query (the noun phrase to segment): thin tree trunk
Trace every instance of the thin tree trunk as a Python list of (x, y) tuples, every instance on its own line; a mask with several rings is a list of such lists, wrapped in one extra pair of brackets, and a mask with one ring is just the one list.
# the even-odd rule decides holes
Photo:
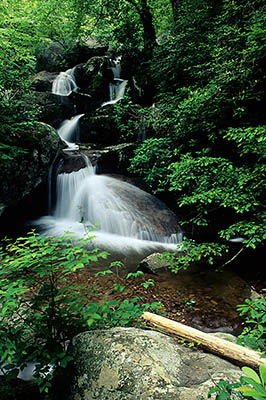
[(178, 1), (176, 0), (170, 0), (171, 5), (172, 9), (174, 23), (175, 22), (177, 21), (178, 7)]

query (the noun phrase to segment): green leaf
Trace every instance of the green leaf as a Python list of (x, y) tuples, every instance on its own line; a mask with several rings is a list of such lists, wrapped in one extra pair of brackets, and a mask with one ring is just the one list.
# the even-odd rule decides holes
[(265, 386), (266, 380), (266, 368), (264, 364), (260, 364), (259, 369), (259, 371), (261, 379), (263, 385)]
[(102, 319), (102, 316), (98, 315), (100, 314), (94, 313), (91, 315), (91, 318), (95, 319), (93, 320), (98, 320)]
[(216, 400), (227, 400), (231, 397), (228, 396), (231, 396), (227, 393), (222, 391), (223, 392), (221, 392), (217, 395)]
[(266, 396), (262, 395), (255, 390), (247, 386), (241, 386), (243, 387), (238, 387), (237, 390), (238, 390), (246, 396), (250, 396), (254, 399), (258, 400), (265, 399), (266, 397)]
[(248, 376), (254, 380), (255, 382), (260, 384), (261, 382), (261, 381), (258, 375), (254, 370), (249, 367), (245, 367), (247, 366), (243, 367), (242, 366), (242, 371)]

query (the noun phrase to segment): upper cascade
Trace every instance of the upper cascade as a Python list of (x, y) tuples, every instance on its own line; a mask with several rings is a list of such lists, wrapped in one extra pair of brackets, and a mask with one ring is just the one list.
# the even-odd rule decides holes
[(102, 107), (108, 105), (115, 104), (124, 97), (125, 89), (128, 81), (120, 78), (121, 72), (121, 66), (120, 62), (122, 57), (118, 57), (114, 60), (110, 60), (111, 66), (109, 69), (111, 69), (113, 73), (113, 79), (109, 84), (109, 101), (105, 102), (101, 105)]
[(78, 87), (75, 81), (75, 67), (71, 69), (69, 69), (64, 72), (62, 72), (57, 76), (53, 82), (52, 89), (52, 93), (55, 94), (62, 96), (68, 96), (72, 93), (71, 92), (75, 91), (79, 88)]

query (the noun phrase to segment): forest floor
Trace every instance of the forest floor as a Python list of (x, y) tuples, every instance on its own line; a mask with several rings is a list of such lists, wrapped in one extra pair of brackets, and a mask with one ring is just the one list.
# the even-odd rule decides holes
[[(156, 274), (145, 272), (143, 276), (126, 278), (128, 272), (121, 270), (116, 273), (95, 276), (95, 272), (90, 272), (86, 270), (80, 270), (71, 277), (72, 283), (84, 286), (87, 299), (92, 302), (118, 300), (122, 302), (126, 299), (130, 300), (140, 296), (142, 300), (138, 303), (150, 303), (159, 302), (163, 305), (161, 310), (166, 317), (202, 330), (206, 332), (217, 331), (226, 332), (238, 335), (242, 331), (243, 321), (237, 311), (237, 306), (244, 303), (245, 299), (250, 297), (256, 288), (252, 282), (247, 283), (234, 272), (228, 269), (217, 273), (213, 269), (200, 267), (180, 272), (176, 274), (166, 271)], [(122, 293), (114, 290), (115, 283), (126, 287)], [(142, 285), (150, 279), (153, 281), (154, 285), (150, 285), (146, 288)]]

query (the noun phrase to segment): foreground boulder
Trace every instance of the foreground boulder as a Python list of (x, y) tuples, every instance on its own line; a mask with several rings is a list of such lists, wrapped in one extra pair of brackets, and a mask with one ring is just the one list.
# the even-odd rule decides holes
[(154, 331), (149, 331), (132, 328), (113, 328), (108, 330), (81, 333), (74, 338), (69, 350), (74, 360), (67, 370), (62, 380), (62, 389), (57, 391), (61, 393), (57, 399), (80, 400), (114, 400), (199, 400), (206, 399), (210, 387), (214, 385), (213, 380), (217, 382), (221, 379), (231, 379), (236, 381), (241, 375), (240, 370), (232, 364), (213, 355), (190, 349), (182, 345), (177, 344), (173, 338)]

